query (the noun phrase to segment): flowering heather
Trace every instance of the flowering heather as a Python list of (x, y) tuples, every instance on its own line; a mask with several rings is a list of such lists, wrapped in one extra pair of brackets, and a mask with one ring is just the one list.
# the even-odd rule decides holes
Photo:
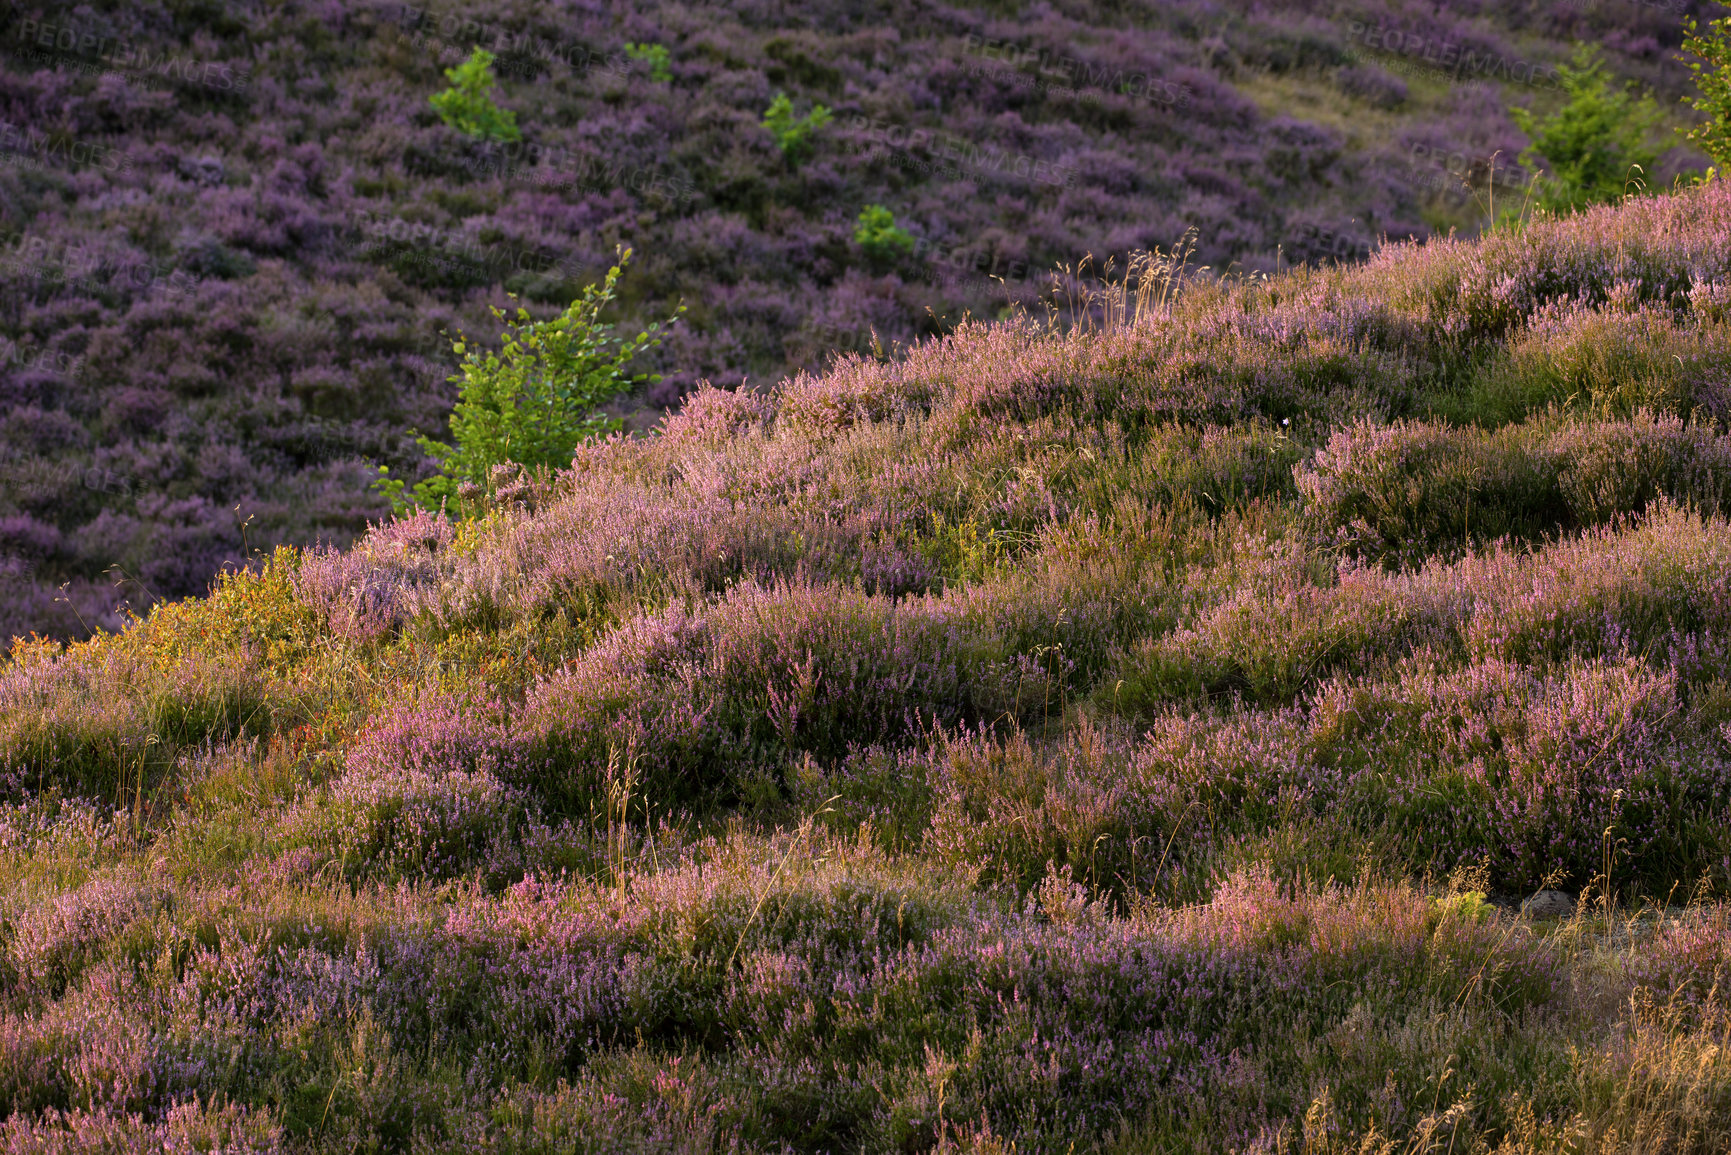
[[(9, 1150), (1010, 1151), (1550, 1151), (1731, 1148), (1727, 916), (1731, 869), (1731, 551), (1723, 395), (1730, 333), (1715, 290), (1731, 196), (1718, 183), (1502, 235), (1388, 251), (1365, 266), (1186, 284), (1137, 318), (970, 323), (888, 360), (856, 357), (757, 392), (702, 387), (652, 432), (584, 445), (567, 471), (511, 478), (459, 517), (372, 518), (349, 547), (290, 548), (87, 641), (17, 640), (0, 682), (0, 1145)], [(1519, 902), (1544, 887), (1576, 901), (1566, 919), (1524, 918)], [(55, 545), (36, 525), (4, 523), (31, 550)]]
[[(638, 253), (618, 322), (630, 333), (688, 300), (693, 309), (640, 368), (662, 380), (626, 404), (639, 427), (706, 382), (767, 384), (804, 373), (829, 383), (802, 415), (845, 405), (851, 371), (823, 372), (837, 352), (866, 358), (1019, 307), (1044, 316), (1053, 269), (1195, 239), (1192, 265), (1254, 273), (1360, 259), (1385, 243), (1478, 233), (1486, 217), (1476, 203), (1526, 145), (1507, 108), (1550, 99), (1557, 67), (1580, 41), (1602, 46), (1610, 73), (1652, 89), (1669, 109), (1691, 88), (1679, 12), (1701, 4), (1310, 0), (1302, 5), (1166, 0), (1127, 20), (1108, 5), (1011, 13), (958, 4), (633, 1), (625, 7), (476, 0), (462, 5), (296, 0), (211, 14), (162, 0), (82, 11), (26, 0), (0, 29), (0, 402), (0, 642), (35, 631), (64, 640), (122, 626), (125, 611), (204, 592), (214, 577), (282, 544), (348, 546), (387, 510), (369, 484), (381, 463), (411, 485), (433, 468), (407, 430), (439, 438), (456, 397), (448, 331), (493, 340), (488, 310), (513, 294), (539, 318), (555, 315), (603, 272), (620, 242)], [(1615, 291), (1668, 309), (1682, 291), (1704, 312), (1725, 311), (1724, 245), (1703, 232), (1680, 272), (1649, 210), (1618, 245), (1523, 254), (1524, 241), (1440, 245), (1395, 285), (1362, 295), (1476, 339), (1565, 294), (1592, 305)], [(1396, 416), (1340, 379), (1353, 365), (1403, 381), (1396, 351), (1333, 350), (1320, 376), (1305, 356), (1258, 359), (1250, 336), (1208, 382), (1209, 349), (1156, 350), (1141, 371), (1149, 419), (1202, 411), (1229, 425), (1243, 399), (1283, 399), (1276, 421), (1330, 397), (1375, 416)], [(493, 99), (521, 139), (479, 140), (445, 124), (429, 100), (477, 47), (493, 56)], [(1043, 404), (1065, 388), (1048, 374), (982, 390), (982, 411)], [(831, 118), (785, 155), (764, 116), (780, 97), (797, 124), (823, 105)], [(911, 245), (862, 245), (854, 224), (866, 206), (883, 206)], [(1643, 175), (1658, 190), (1707, 159), (1679, 146)], [(871, 580), (900, 593), (929, 580), (926, 570), (888, 557)], [(352, 606), (357, 630), (398, 614), (369, 586)]]

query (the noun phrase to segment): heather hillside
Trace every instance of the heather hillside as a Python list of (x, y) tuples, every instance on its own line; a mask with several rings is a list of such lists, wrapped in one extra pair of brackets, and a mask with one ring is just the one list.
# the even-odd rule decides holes
[[(1477, 231), (1489, 199), (1524, 195), (1512, 162), (1525, 143), (1506, 109), (1555, 106), (1557, 69), (1577, 41), (1600, 45), (1613, 72), (1653, 90), (1670, 111), (1688, 83), (1676, 51), (1687, 3), (1214, 4), (668, 3), (281, 4), (103, 3), (12, 6), (0, 19), (0, 636), (37, 630), (65, 637), (120, 624), (116, 607), (201, 593), (218, 570), (280, 543), (348, 542), (388, 507), (368, 487), (373, 463), (410, 478), (429, 468), (407, 431), (439, 432), (454, 397), (447, 327), (492, 339), (486, 307), (514, 291), (543, 314), (565, 305), (626, 242), (638, 252), (619, 320), (635, 324), (692, 305), (655, 360), (665, 379), (633, 402), (654, 416), (706, 378), (728, 388), (822, 367), (831, 350), (870, 351), (1035, 302), (1051, 268), (1195, 237), (1195, 265), (1251, 273), (1284, 263), (1358, 261), (1383, 240)], [(427, 100), (474, 44), (496, 50), (500, 101), (522, 128), (517, 143), (475, 141), (444, 125)], [(834, 112), (802, 157), (781, 151), (762, 120), (779, 92), (801, 118), (821, 104)], [(910, 244), (867, 249), (854, 236), (865, 206), (887, 209)], [(1673, 148), (1649, 179), (1658, 188), (1703, 158)]]
[[(1721, 182), (1479, 238), (1386, 247), (1364, 264), (1251, 278), (1151, 278), (1065, 323), (1032, 317), (966, 325), (887, 360), (856, 356), (761, 392), (702, 387), (646, 435), (596, 442), (554, 476), (499, 471), (481, 509), (376, 522), (350, 549), (281, 547), (266, 563), (87, 642), (17, 642), (0, 686), (0, 1138), (16, 1150), (793, 1151), (1723, 1152), (1731, 1142), (1731, 923), (1731, 428), (1731, 185)], [(1572, 917), (1523, 916), (1517, 902), (1544, 886), (1573, 896)]]

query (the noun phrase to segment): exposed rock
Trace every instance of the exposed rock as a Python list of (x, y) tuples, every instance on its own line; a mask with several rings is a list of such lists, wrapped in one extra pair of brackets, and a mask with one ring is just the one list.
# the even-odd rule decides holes
[(1554, 890), (1540, 890), (1524, 901), (1521, 906), (1522, 915), (1530, 919), (1552, 919), (1569, 917), (1573, 912), (1575, 904), (1573, 899), (1565, 893)]

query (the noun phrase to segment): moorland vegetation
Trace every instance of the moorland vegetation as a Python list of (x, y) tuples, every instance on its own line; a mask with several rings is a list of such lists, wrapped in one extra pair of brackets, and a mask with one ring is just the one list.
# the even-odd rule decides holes
[[(1718, 10), (1700, 0), (1417, 4), (1401, 0), (1011, 4), (741, 0), (724, 4), (434, 3), (99, 0), (86, 6), (17, 3), (0, 12), (0, 640), (33, 631), (68, 639), (122, 623), (122, 609), (204, 592), (213, 576), (281, 543), (345, 545), (390, 507), (368, 483), (382, 464), (411, 490), (439, 470), (415, 436), (439, 438), (458, 396), (449, 331), (493, 337), (492, 306), (552, 320), (601, 277), (621, 244), (637, 254), (614, 310), (628, 333), (691, 306), (639, 371), (661, 377), (616, 409), (641, 428), (705, 379), (730, 388), (822, 368), (833, 349), (869, 354), (1037, 302), (1052, 268), (1167, 246), (1194, 230), (1197, 264), (1244, 273), (1300, 262), (1358, 261), (1382, 240), (1476, 232), (1485, 207), (1524, 199), (1526, 138), (1507, 110), (1555, 111), (1575, 42), (1597, 45), (1614, 91), (1632, 80), (1675, 122), (1690, 84), (1681, 16)], [(1663, 153), (1643, 176), (1654, 191), (1706, 163), (1667, 127), (1634, 145)], [(1572, 156), (1581, 177), (1624, 191), (1628, 165)]]
[[(1214, 280), (1155, 259), (1072, 315), (967, 324), (888, 359), (855, 355), (762, 392), (701, 387), (647, 436), (609, 435), (556, 471), (501, 462), (455, 518), (425, 508), (374, 524), (350, 549), (281, 547), (263, 564), (84, 642), (18, 641), (0, 687), (0, 1140), (15, 1150), (813, 1151), (1722, 1152), (1731, 1144), (1731, 519), (1731, 185), (1719, 181), (1470, 239), (1388, 246), (1363, 265)], [(1572, 919), (1523, 919), (1512, 904), (1547, 884), (1577, 896)]]

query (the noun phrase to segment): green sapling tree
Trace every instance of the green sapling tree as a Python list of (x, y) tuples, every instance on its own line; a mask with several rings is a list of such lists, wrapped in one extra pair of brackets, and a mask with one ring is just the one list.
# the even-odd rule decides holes
[(429, 101), (447, 125), (478, 139), (512, 142), (521, 139), (514, 113), (497, 107), (491, 94), (496, 82), (491, 70), (495, 55), (477, 46), (467, 61), (444, 72), (452, 87), (431, 97)]
[(661, 344), (663, 325), (671, 326), (686, 309), (682, 303), (670, 317), (627, 339), (614, 333), (614, 326), (601, 320), (602, 311), (616, 298), (619, 278), (633, 253), (622, 247), (616, 264), (556, 319), (535, 322), (522, 307), (513, 318), (497, 307), (491, 311), (505, 326), (498, 352), (478, 348), (459, 332), (451, 347), (460, 358), (459, 372), (448, 379), (461, 387), (450, 421), (451, 442), (418, 436), (418, 445), (439, 464), (439, 473), (416, 484), (411, 499), (404, 499), (404, 481), (390, 478), (387, 467), (381, 467), (377, 486), (400, 512), (411, 506), (455, 508), (465, 483), (487, 489), (494, 465), (516, 463), (537, 471), (569, 466), (576, 448), (593, 437), (618, 429), (621, 424), (600, 411), (608, 401), (638, 386), (660, 381), (659, 374), (628, 374), (626, 367), (637, 355)]

